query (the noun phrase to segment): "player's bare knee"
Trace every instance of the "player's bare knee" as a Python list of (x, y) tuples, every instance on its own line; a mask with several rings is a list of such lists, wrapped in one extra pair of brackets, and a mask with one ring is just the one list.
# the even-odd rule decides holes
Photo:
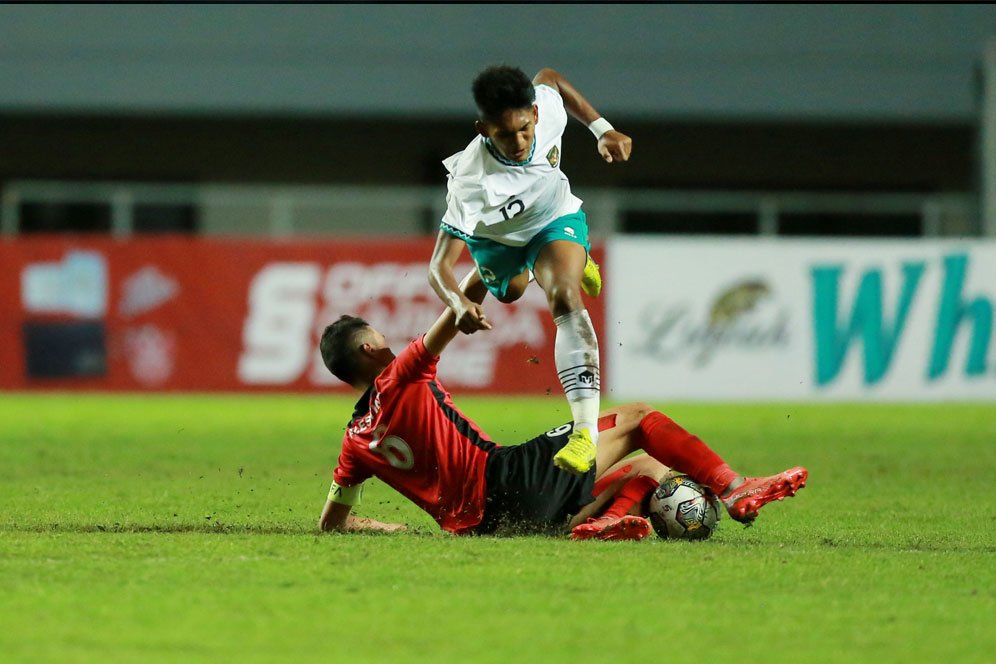
[(672, 470), (664, 464), (646, 454), (641, 454), (628, 460), (632, 465), (632, 475), (644, 475), (652, 477), (659, 481)]
[(629, 425), (634, 426), (638, 426), (641, 421), (649, 414), (656, 410), (648, 404), (641, 402), (635, 402), (624, 405), (620, 407), (620, 413)]
[(552, 284), (546, 292), (548, 303), (551, 311), (554, 317), (566, 315), (583, 307), (578, 287), (565, 286), (558, 284)]

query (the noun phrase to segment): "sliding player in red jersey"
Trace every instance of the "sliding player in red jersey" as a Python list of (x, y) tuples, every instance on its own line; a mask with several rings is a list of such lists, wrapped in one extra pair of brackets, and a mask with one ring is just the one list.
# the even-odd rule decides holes
[[(376, 476), (431, 515), (444, 530), (456, 534), (488, 534), (498, 532), (553, 533), (583, 525), (618, 491), (603, 491), (595, 502), (596, 482), (612, 482), (617, 490), (635, 475), (660, 473), (661, 465), (683, 472), (721, 497), (731, 518), (749, 524), (766, 503), (794, 494), (806, 483), (807, 471), (798, 467), (770, 477), (747, 478), (732, 470), (714, 451), (663, 414), (643, 404), (631, 404), (604, 411), (597, 423), (601, 436), (594, 467), (579, 475), (563, 473), (551, 461), (572, 431), (573, 423), (565, 423), (521, 445), (504, 446), (496, 443), (458, 409), (435, 375), (439, 356), (457, 334), (456, 317), (447, 309), (425, 335), (414, 340), (396, 357), (382, 334), (357, 317), (344, 316), (324, 330), (320, 346), (323, 359), (330, 372), (363, 393), (346, 430), (331, 489), (319, 522), (321, 530), (371, 529), (394, 530), (403, 526), (350, 517), (351, 508), (359, 503), (363, 481)], [(642, 525), (627, 517), (621, 529), (619, 519), (599, 520), (578, 538), (637, 539), (649, 533), (649, 522)], [(487, 292), (475, 271), (460, 286), (469, 299), (481, 303)], [(641, 448), (649, 455), (622, 460)], [(625, 464), (632, 468), (619, 475)]]

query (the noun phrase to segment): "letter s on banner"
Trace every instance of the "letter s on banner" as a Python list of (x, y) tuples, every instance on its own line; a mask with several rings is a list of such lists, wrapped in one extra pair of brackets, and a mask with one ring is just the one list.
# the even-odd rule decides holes
[(287, 384), (297, 379), (307, 367), (310, 353), (314, 348), (311, 337), (316, 307), (316, 294), (320, 278), (319, 265), (312, 263), (270, 263), (255, 275), (249, 290), (249, 309), (243, 330), (243, 351), (238, 362), (238, 377), (242, 382), (250, 384)]

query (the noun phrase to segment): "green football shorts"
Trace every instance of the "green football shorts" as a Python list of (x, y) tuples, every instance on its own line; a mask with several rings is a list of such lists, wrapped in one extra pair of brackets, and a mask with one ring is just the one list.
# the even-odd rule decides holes
[(524, 246), (511, 246), (489, 239), (466, 236), (445, 224), (441, 225), (443, 230), (466, 242), (481, 277), (488, 290), (497, 298), (504, 297), (512, 279), (527, 269), (532, 270), (539, 253), (544, 246), (556, 240), (566, 240), (583, 246), (586, 251), (590, 251), (586, 214), (580, 208), (578, 212), (556, 218), (539, 232)]

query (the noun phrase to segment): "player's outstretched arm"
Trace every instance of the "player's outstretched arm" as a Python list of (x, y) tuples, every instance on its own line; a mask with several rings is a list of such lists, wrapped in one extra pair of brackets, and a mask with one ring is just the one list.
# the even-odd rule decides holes
[[(458, 331), (457, 319), (452, 309), (447, 309), (441, 315), (426, 334), (423, 341), (427, 351), (433, 355), (438, 357), (449, 343), (454, 339)], [(486, 296), (488, 291), (476, 269), (472, 269), (461, 282), (458, 288), (462, 296), (474, 305), (479, 306)], [(481, 329), (491, 329), (491, 325), (481, 313), (481, 321), (486, 327)]]
[(392, 524), (380, 522), (372, 519), (357, 517), (350, 514), (351, 506), (342, 504), (327, 500), (319, 521), (319, 529), (323, 531), (369, 531), (392, 532), (406, 530), (406, 526), (402, 524)]
[(467, 335), (483, 329), (491, 329), (491, 325), (487, 321), (479, 300), (474, 302), (466, 296), (456, 281), (454, 266), (467, 243), (444, 231), (440, 231), (430, 262), (428, 280), (433, 289), (446, 306), (453, 312), (457, 329)]
[(534, 85), (546, 85), (553, 88), (559, 92), (564, 102), (564, 106), (570, 115), (586, 125), (596, 137), (598, 142), (598, 151), (605, 161), (609, 163), (627, 161), (631, 153), (632, 141), (630, 137), (614, 129), (594, 108), (577, 89), (572, 86), (559, 72), (549, 68), (544, 68), (537, 73), (533, 80)]

